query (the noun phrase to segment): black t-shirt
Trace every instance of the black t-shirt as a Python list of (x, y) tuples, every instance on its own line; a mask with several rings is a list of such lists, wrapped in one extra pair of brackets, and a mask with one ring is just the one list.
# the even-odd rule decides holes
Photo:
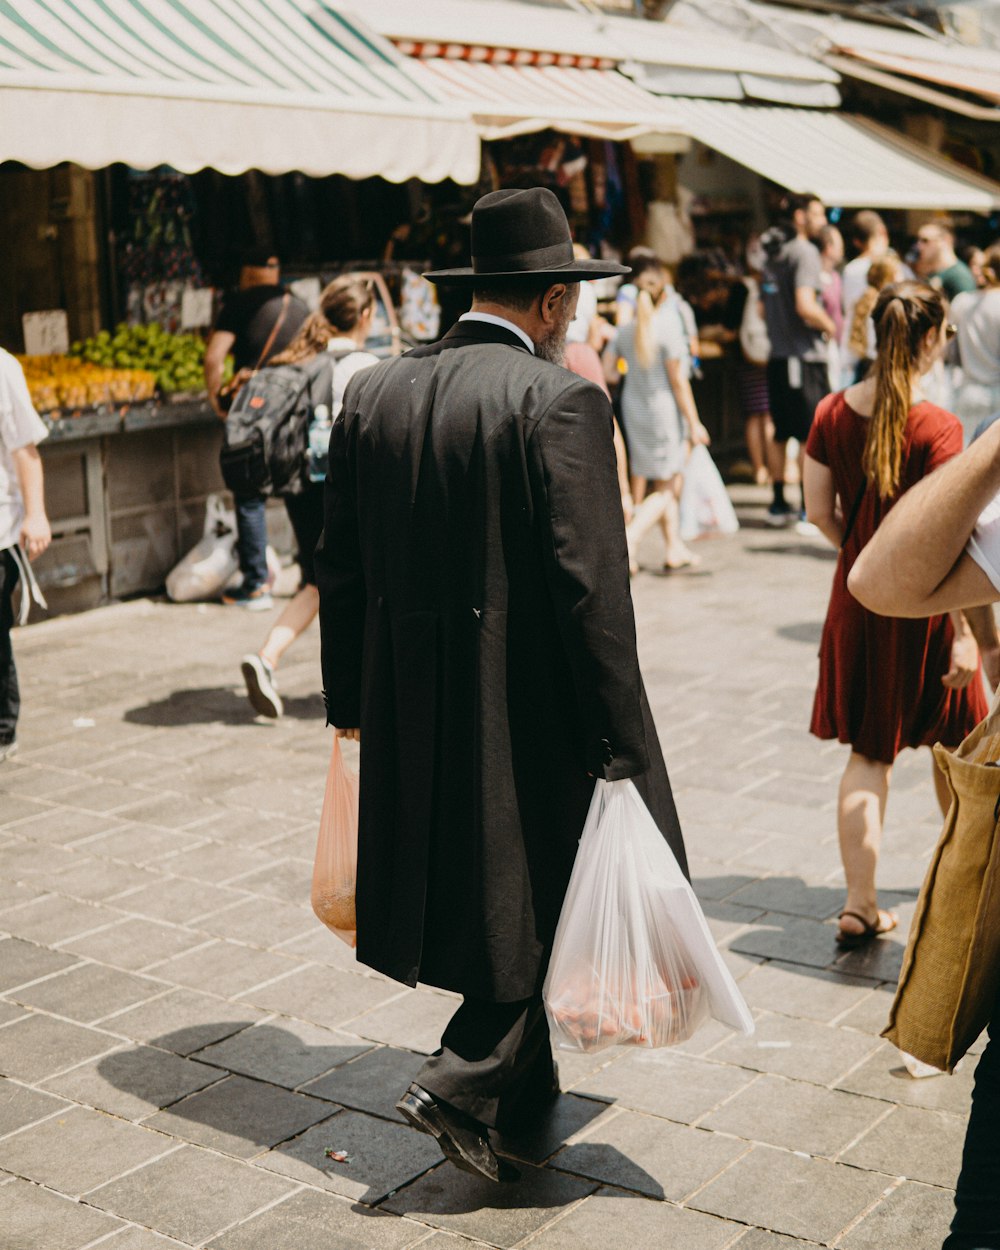
[[(230, 333), (236, 336), (232, 351), (235, 368), (252, 367), (257, 365), (269, 337), (281, 313), (285, 289), (279, 285), (262, 285), (235, 292), (227, 296), (216, 323), (216, 330)], [(281, 352), (287, 347), (308, 315), (308, 309), (304, 302), (294, 296), (290, 296), (286, 314), (272, 346), (268, 353), (268, 358)]]

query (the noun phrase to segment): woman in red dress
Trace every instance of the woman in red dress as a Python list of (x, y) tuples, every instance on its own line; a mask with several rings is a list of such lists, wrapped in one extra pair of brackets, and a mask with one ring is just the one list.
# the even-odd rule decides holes
[[(919, 380), (942, 354), (948, 335), (945, 301), (937, 291), (918, 282), (906, 282), (883, 289), (873, 311), (878, 356), (869, 377), (820, 403), (806, 447), (804, 486), (809, 518), (840, 551), (821, 643), (819, 676), (810, 729), (816, 737), (848, 743), (852, 749), (839, 789), (838, 832), (848, 894), (836, 936), (840, 947), (854, 947), (896, 927), (896, 916), (878, 907), (876, 868), (892, 765), (902, 748), (940, 743), (955, 748), (987, 712), (975, 641), (961, 612), (921, 620), (883, 617), (864, 609), (849, 593), (846, 582), (853, 563), (895, 501), (915, 483), (963, 450), (962, 429), (957, 417), (921, 398)], [(935, 789), (944, 812), (949, 801), (946, 782), (934, 764)]]

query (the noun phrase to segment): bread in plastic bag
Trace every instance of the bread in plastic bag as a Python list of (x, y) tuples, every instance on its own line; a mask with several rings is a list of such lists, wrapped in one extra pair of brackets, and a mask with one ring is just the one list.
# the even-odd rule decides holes
[(356, 946), (355, 890), (356, 886), (359, 795), (359, 775), (345, 764), (339, 738), (335, 737), (328, 772), (313, 872), (311, 902), (314, 913), (333, 932), (350, 946)]
[(753, 1018), (718, 952), (692, 888), (632, 782), (598, 780), (558, 925), (543, 994), (553, 1040), (562, 1049), (591, 1052), (622, 1044), (659, 1048), (678, 1044), (690, 1037), (710, 1015), (746, 1034), (753, 1033)]

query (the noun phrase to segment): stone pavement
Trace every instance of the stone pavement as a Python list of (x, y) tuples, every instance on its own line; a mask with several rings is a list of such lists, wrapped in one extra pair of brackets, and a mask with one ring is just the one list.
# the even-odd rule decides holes
[[(403, 1125), (392, 1106), (455, 1006), (447, 993), (408, 989), (365, 970), (309, 912), (311, 859), (330, 740), (322, 725), (315, 632), (293, 649), (280, 676), (288, 715), (281, 724), (255, 722), (244, 701), (237, 660), (261, 638), (267, 618), (217, 606), (181, 607), (147, 600), (30, 628), (15, 637), (25, 696), (21, 754), (0, 773), (0, 1250), (164, 1250), (177, 1246), (232, 1250), (461, 1250), (476, 1246), (546, 1250), (790, 1250), (816, 1244), (852, 1250), (938, 1250), (948, 1222), (971, 1086), (970, 1060), (953, 1076), (913, 1081), (880, 1035), (901, 956), (902, 932), (862, 954), (836, 955), (832, 920), (842, 899), (833, 807), (844, 748), (807, 737), (817, 646), (834, 558), (819, 542), (765, 529), (761, 491), (738, 490), (745, 527), (735, 539), (704, 542), (700, 571), (659, 576), (654, 537), (634, 586), (645, 674), (682, 816), (697, 888), (714, 931), (757, 1017), (757, 1035), (746, 1041), (711, 1023), (676, 1051), (619, 1050), (560, 1059), (565, 1094), (543, 1132), (503, 1147), (526, 1166), (520, 1185), (493, 1189), (443, 1164), (434, 1142)], [(891, 797), (881, 883), (907, 922), (938, 827), (927, 752), (900, 757)]]

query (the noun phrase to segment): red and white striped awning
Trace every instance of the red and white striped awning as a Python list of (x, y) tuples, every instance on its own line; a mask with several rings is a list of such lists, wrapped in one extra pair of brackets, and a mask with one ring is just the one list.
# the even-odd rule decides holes
[(683, 134), (673, 102), (650, 94), (614, 69), (572, 68), (556, 64), (521, 64), (436, 56), (412, 61), (411, 72), (424, 74), (438, 98), (469, 108), (481, 137), (490, 141), (549, 128), (590, 138), (627, 140), (650, 134)]

